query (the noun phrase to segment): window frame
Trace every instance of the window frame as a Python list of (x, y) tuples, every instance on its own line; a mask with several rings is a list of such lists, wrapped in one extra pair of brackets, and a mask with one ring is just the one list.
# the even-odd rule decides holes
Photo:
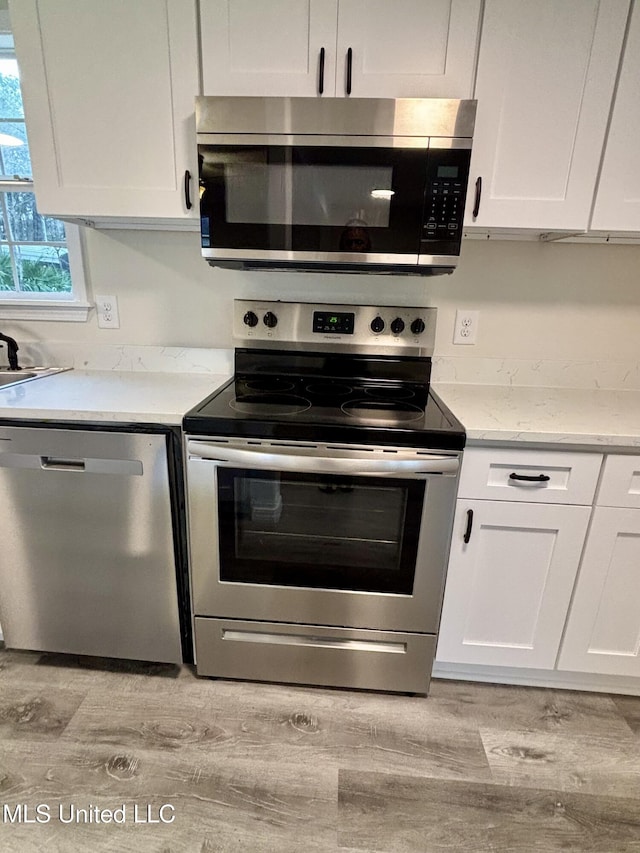
[[(84, 243), (80, 226), (64, 221), (66, 244), (68, 254), (71, 293), (0, 291), (0, 319), (55, 320), (83, 322), (87, 320), (92, 304), (88, 302), (84, 258)], [(2, 177), (0, 181), (0, 192), (29, 192), (35, 195), (33, 178), (14, 178)], [(0, 36), (11, 36), (8, 14), (0, 9)], [(0, 45), (0, 56), (17, 60), (15, 49)], [(20, 241), (11, 240), (6, 243), (13, 243), (20, 246)]]

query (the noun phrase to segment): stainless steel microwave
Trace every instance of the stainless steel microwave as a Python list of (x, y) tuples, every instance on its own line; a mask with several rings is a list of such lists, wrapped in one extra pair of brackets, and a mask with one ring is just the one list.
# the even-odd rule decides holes
[(473, 100), (240, 97), (198, 97), (196, 104), (202, 254), (211, 265), (239, 269), (291, 269), (313, 271), (430, 274), (449, 273), (455, 268), (460, 251), (476, 104)]

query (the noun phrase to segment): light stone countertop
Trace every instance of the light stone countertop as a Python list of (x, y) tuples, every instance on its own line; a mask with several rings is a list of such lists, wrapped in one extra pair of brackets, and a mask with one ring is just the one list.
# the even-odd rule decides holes
[(81, 421), (101, 423), (149, 423), (163, 425), (180, 425), (184, 414), (216, 390), (230, 378), (230, 374), (99, 370), (73, 370), (0, 389), (0, 419), (15, 419), (56, 421)]
[(483, 441), (520, 442), (592, 446), (602, 448), (640, 448), (640, 390), (616, 390), (498, 385), (453, 384), (434, 382), (433, 389), (465, 427), (468, 445)]

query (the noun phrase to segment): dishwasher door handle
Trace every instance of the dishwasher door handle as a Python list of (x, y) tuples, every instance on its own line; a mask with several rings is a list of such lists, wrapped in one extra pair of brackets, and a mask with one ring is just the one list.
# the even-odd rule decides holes
[(47, 470), (85, 472), (85, 459), (67, 459), (48, 456), (40, 456), (40, 462), (41, 468)]
[(247, 450), (214, 445), (190, 440), (186, 443), (189, 455), (196, 458), (235, 464), (254, 469), (265, 469), (325, 474), (329, 473), (355, 475), (364, 474), (374, 474), (382, 476), (399, 477), (406, 475), (437, 474), (454, 474), (458, 471), (459, 463), (457, 458), (428, 454), (422, 459), (405, 459), (399, 458), (369, 459), (320, 456), (274, 452), (257, 449)]
[(13, 453), (0, 453), (0, 468), (33, 470), (57, 472), (70, 472), (92, 474), (102, 474), (132, 476), (143, 476), (143, 464), (141, 460), (131, 459), (116, 459), (85, 457), (70, 457), (54, 455), (49, 455)]

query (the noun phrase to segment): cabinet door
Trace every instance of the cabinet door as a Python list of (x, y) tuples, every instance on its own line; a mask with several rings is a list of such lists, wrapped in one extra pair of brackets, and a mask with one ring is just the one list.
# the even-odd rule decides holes
[(352, 79), (351, 96), (356, 97), (420, 97), (471, 98), (477, 43), (480, 5), (479, 0), (406, 0), (339, 0), (338, 20), (336, 95), (346, 94), (348, 69), (347, 50), (352, 49)]
[(116, 0), (12, 0), (10, 10), (22, 82), (37, 201), (40, 212), (63, 217), (92, 216), (121, 218), (188, 219), (197, 217), (196, 205), (188, 212), (184, 197), (184, 171), (196, 174), (194, 102), (199, 83), (195, 0), (136, 0), (135, 4)]
[[(436, 660), (447, 662), (550, 669), (554, 667), (590, 513), (590, 507), (459, 500), (456, 512)], [(468, 544), (463, 541), (468, 524), (469, 512), (473, 512), (473, 523)]]
[(627, 676), (640, 676), (640, 599), (638, 595), (640, 580), (640, 510), (596, 507), (593, 518), (567, 625), (558, 667), (563, 670)]
[(582, 230), (587, 228), (629, 7), (629, 0), (486, 0), (475, 94), (478, 106), (471, 165), (470, 187), (482, 177), (482, 194), (478, 217), (473, 220), (474, 192), (467, 196), (466, 226)]
[(204, 95), (291, 96), (313, 96), (318, 94), (321, 74), (321, 50), (324, 49), (323, 95), (335, 95), (335, 60), (337, 0), (271, 0), (267, 3), (259, 3), (254, 0), (200, 0), (203, 79)]
[(640, 100), (638, 96), (638, 87), (640, 79), (640, 4), (636, 3), (633, 10), (605, 152), (592, 221), (592, 230), (604, 230), (640, 232), (640, 169), (638, 165), (638, 140), (640, 136)]

